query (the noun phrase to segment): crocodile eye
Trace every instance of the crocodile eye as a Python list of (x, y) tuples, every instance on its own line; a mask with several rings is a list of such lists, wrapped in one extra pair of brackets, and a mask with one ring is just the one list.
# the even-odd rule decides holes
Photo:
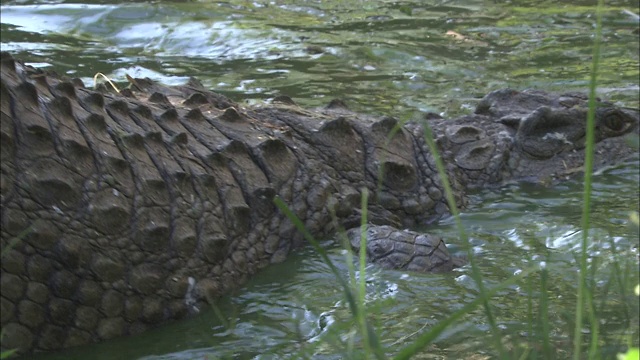
[(606, 117), (605, 120), (605, 126), (606, 126), (610, 129), (616, 132), (622, 131), (624, 128), (624, 122), (617, 114), (613, 114), (611, 115)]
[(608, 113), (604, 115), (603, 121), (604, 129), (610, 135), (619, 135), (627, 131), (631, 125), (624, 116), (626, 115), (617, 111), (613, 111)]

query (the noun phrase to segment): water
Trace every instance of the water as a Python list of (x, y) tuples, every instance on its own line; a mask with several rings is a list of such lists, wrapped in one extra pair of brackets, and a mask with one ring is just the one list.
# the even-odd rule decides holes
[[(261, 101), (286, 93), (305, 106), (323, 105), (336, 97), (344, 98), (352, 107), (369, 112), (392, 112), (403, 116), (418, 109), (454, 114), (470, 111), (474, 102), (489, 90), (509, 86), (519, 88), (537, 87), (548, 90), (584, 90), (588, 84), (592, 46), (593, 10), (587, 1), (565, 3), (513, 1), (507, 6), (488, 1), (410, 1), (399, 3), (383, 1), (226, 1), (137, 3), (131, 2), (68, 2), (48, 1), (41, 3), (4, 1), (2, 8), (2, 48), (30, 62), (85, 79), (89, 85), (97, 71), (124, 82), (124, 72), (134, 76), (148, 76), (169, 84), (183, 83), (190, 76), (196, 76), (208, 86), (235, 98)], [(609, 2), (603, 21), (603, 57), (599, 78), (601, 95), (629, 106), (638, 106), (638, 21), (622, 10), (637, 8), (637, 1)]]
[[(588, 83), (592, 50), (593, 9), (588, 1), (513, 1), (506, 3), (486, 1), (234, 1), (130, 2), (3, 1), (1, 8), (2, 48), (29, 63), (83, 79), (88, 86), (99, 71), (120, 82), (125, 76), (148, 77), (170, 84), (179, 84), (196, 75), (205, 85), (239, 101), (264, 102), (280, 94), (290, 95), (303, 106), (320, 106), (339, 96), (355, 110), (410, 118), (417, 111), (435, 111), (447, 117), (470, 112), (480, 96), (499, 87), (536, 88), (553, 91), (584, 91)], [(334, 276), (311, 249), (302, 249), (283, 263), (268, 268), (232, 296), (221, 299), (215, 310), (205, 309), (200, 315), (133, 337), (41, 356), (45, 359), (279, 359), (307, 357), (326, 359), (345, 358), (351, 340), (356, 350), (360, 343), (349, 321), (348, 310)], [(547, 272), (548, 321), (528, 321), (529, 316), (544, 316), (537, 307), (542, 279), (539, 275), (499, 293), (491, 302), (505, 348), (516, 358), (529, 347), (542, 352), (528, 335), (547, 325), (556, 358), (570, 357), (572, 325), (576, 290), (576, 253), (581, 245), (581, 183), (575, 180), (552, 188), (520, 184), (473, 194), (471, 207), (461, 215), (488, 287), (519, 272), (543, 263)], [(590, 256), (599, 271), (591, 277), (598, 286), (597, 303), (605, 359), (612, 356), (630, 339), (638, 345), (638, 302), (624, 286), (638, 283), (638, 229), (628, 224), (629, 212), (638, 210), (638, 159), (595, 176)], [(371, 268), (367, 271), (368, 307), (382, 343), (391, 355), (477, 296), (477, 290), (467, 267), (446, 275), (417, 274)], [(622, 10), (637, 11), (637, 1), (611, 1), (604, 15), (599, 95), (624, 106), (639, 107), (638, 21)], [(485, 313), (480, 308), (446, 331), (420, 358), (494, 357)], [(461, 248), (452, 218), (423, 229), (444, 236), (453, 247)], [(324, 243), (343, 275), (348, 273), (342, 250), (328, 242)], [(529, 308), (530, 292), (537, 301)]]

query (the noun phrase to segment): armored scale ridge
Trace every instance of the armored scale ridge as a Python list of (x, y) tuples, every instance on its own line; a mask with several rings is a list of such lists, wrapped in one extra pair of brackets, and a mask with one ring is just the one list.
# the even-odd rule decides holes
[[(384, 267), (418, 271), (445, 272), (464, 263), (449, 254), (443, 241), (435, 236), (400, 230), (449, 213), (432, 155), (424, 143), (422, 126), (418, 121), (402, 125), (391, 139), (387, 138), (399, 121), (390, 116), (371, 116), (350, 112), (341, 101), (333, 101), (324, 109), (304, 110), (284, 95), (268, 105), (247, 107), (207, 90), (195, 79), (182, 86), (164, 86), (147, 79), (132, 79), (132, 88), (117, 94), (103, 87), (91, 91), (77, 79), (68, 79), (27, 66), (3, 52), (1, 56), (1, 268), (1, 324), (4, 335), (2, 349), (18, 348), (22, 353), (54, 350), (141, 332), (186, 314), (238, 286), (268, 264), (282, 261), (292, 249), (303, 245), (303, 237), (272, 202), (279, 195), (315, 237), (334, 235), (336, 223), (348, 229), (358, 226), (362, 188), (368, 188), (370, 223), (367, 228), (369, 259)], [(577, 94), (553, 95), (538, 91), (503, 90), (493, 91), (481, 100), (474, 114), (448, 120), (435, 118), (428, 120), (447, 171), (459, 207), (465, 206), (465, 190), (522, 178), (561, 179), (583, 164), (587, 97)], [(622, 135), (638, 132), (639, 112), (599, 102), (596, 117), (596, 167), (607, 165), (637, 151), (627, 146)], [(354, 248), (358, 247), (359, 228), (349, 231)], [(378, 176), (381, 172), (383, 181), (378, 192)]]

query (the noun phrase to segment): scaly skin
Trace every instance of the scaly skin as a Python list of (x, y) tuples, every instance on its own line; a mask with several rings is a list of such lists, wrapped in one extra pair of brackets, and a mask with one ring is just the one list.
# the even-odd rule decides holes
[[(4, 250), (18, 237), (18, 242), (3, 252), (0, 302), (4, 349), (49, 351), (135, 333), (183, 316), (241, 284), (269, 263), (282, 261), (292, 249), (302, 244), (302, 237), (271, 202), (276, 194), (289, 206), (315, 237), (331, 235), (336, 228), (331, 212), (345, 228), (358, 225), (361, 188), (369, 189), (371, 222), (411, 227), (449, 213), (433, 159), (423, 140), (422, 124), (404, 124), (387, 143), (388, 134), (399, 122), (393, 118), (353, 114), (337, 100), (324, 109), (304, 110), (284, 96), (278, 104), (247, 108), (205, 89), (195, 80), (184, 86), (168, 87), (137, 78), (132, 90), (117, 94), (88, 90), (78, 81), (72, 81), (25, 66), (4, 52), (1, 59), (1, 245)], [(577, 97), (502, 90), (485, 96), (476, 114), (452, 120), (430, 119), (459, 206), (463, 208), (465, 189), (524, 177), (557, 178), (582, 165), (581, 149), (585, 119), (584, 101)], [(461, 263), (448, 255), (443, 242), (396, 229), (370, 226), (372, 261), (395, 268), (410, 261), (409, 269), (427, 271), (451, 269)], [(604, 105), (598, 112), (597, 166), (609, 164), (633, 153), (620, 135), (638, 132), (638, 112)], [(397, 251), (375, 251), (397, 245)], [(382, 185), (378, 192), (377, 177), (382, 173)]]

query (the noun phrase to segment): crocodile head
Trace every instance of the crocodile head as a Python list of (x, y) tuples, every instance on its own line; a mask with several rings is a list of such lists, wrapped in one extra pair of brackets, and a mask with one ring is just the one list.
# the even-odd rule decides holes
[[(462, 180), (471, 185), (483, 185), (489, 183), (499, 183), (510, 180), (529, 180), (540, 182), (564, 178), (583, 169), (585, 154), (587, 115), (587, 97), (581, 94), (567, 94), (558, 96), (536, 91), (517, 91), (506, 89), (492, 92), (481, 100), (474, 115), (463, 117), (450, 122), (443, 122), (444, 131), (437, 140), (445, 153), (445, 159), (455, 164), (463, 174)], [(628, 136), (638, 136), (640, 114), (637, 110), (618, 107), (610, 103), (597, 101), (595, 116), (595, 150), (594, 167), (599, 168), (614, 164), (634, 153), (638, 150), (629, 145)]]

